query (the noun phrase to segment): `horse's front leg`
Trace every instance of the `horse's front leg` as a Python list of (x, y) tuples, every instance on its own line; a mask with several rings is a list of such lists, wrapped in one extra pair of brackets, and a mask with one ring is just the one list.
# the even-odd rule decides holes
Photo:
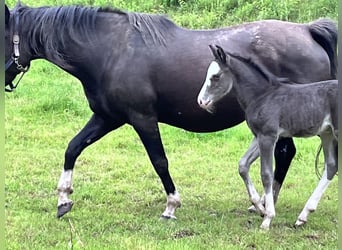
[(176, 209), (181, 206), (180, 196), (176, 190), (175, 186), (169, 172), (168, 167), (168, 161), (166, 157), (160, 135), (157, 121), (156, 116), (148, 115), (141, 116), (137, 115), (140, 119), (133, 118), (134, 121), (132, 125), (139, 136), (147, 152), (151, 162), (155, 170), (160, 178), (165, 190), (167, 197), (166, 209), (162, 214), (161, 218), (172, 219), (176, 219), (175, 214)]
[(255, 188), (249, 175), (249, 170), (251, 165), (259, 156), (259, 151), (258, 144), (256, 138), (254, 138), (248, 149), (244, 155), (239, 162), (239, 173), (245, 184), (248, 192), (250, 201), (253, 205), (250, 209), (254, 211), (254, 209), (255, 209), (261, 213), (259, 214), (264, 214), (264, 207), (263, 202)]
[(65, 153), (65, 159), (64, 168), (61, 175), (57, 188), (58, 192), (57, 217), (62, 217), (66, 213), (70, 211), (73, 205), (73, 203), (69, 196), (73, 191), (72, 184), (72, 175), (75, 162), (77, 158), (85, 148), (104, 136), (104, 135), (113, 130), (121, 126), (123, 124), (114, 122), (109, 124), (96, 114), (93, 115), (84, 128), (71, 140)]
[[(276, 144), (274, 155), (275, 161), (274, 179), (273, 183), (274, 203), (276, 204), (279, 194), (279, 193), (284, 181), (292, 160), (296, 153), (296, 149), (292, 138), (280, 138)], [(251, 212), (256, 212), (256, 210), (254, 206), (252, 206), (247, 209)], [(264, 204), (264, 194), (261, 199), (263, 204)]]
[(258, 138), (258, 143), (260, 152), (261, 168), (261, 175), (262, 183), (264, 188), (265, 200), (265, 209), (264, 214), (263, 221), (260, 228), (267, 230), (269, 229), (272, 220), (275, 215), (274, 197), (273, 190), (273, 169), (272, 165), (274, 148), (276, 141), (275, 137), (270, 136), (258, 135), (257, 140)]

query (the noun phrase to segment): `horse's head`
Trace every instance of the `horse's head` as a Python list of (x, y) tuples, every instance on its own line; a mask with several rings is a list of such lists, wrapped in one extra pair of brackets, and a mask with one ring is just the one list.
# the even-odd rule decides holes
[(20, 41), (24, 40), (20, 36), (20, 14), (17, 10), (18, 6), (11, 11), (9, 9), (5, 4), (5, 89), (8, 91), (12, 91), (15, 87), (12, 82), (19, 73), (24, 73), (28, 70), (30, 63), (30, 57), (28, 53), (23, 50)]
[(230, 58), (224, 51), (220, 46), (215, 46), (209, 45), (210, 48), (215, 58), (210, 64), (208, 68), (206, 78), (197, 99), (198, 103), (201, 107), (209, 112), (213, 112), (213, 108), (215, 103), (228, 93), (229, 93), (232, 88), (234, 80), (234, 74), (232, 74), (229, 64)]

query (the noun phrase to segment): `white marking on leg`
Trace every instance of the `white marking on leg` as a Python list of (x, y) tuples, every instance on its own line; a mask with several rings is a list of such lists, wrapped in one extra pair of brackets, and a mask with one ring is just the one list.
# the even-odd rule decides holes
[(73, 170), (63, 170), (63, 171), (60, 178), (57, 189), (58, 191), (58, 206), (68, 203), (73, 202), (67, 196), (73, 192), (72, 183), (72, 176)]
[(256, 206), (258, 206), (258, 210), (255, 205), (250, 206), (248, 209), (249, 212), (254, 213), (258, 213), (262, 215), (263, 215), (265, 211), (264, 207), (265, 201), (265, 194), (263, 194), (259, 200), (261, 200), (257, 203), (260, 204)]
[(333, 176), (337, 173), (337, 162), (335, 149), (334, 136), (330, 133), (323, 133), (320, 135), (321, 139), (323, 148), (325, 162), (325, 166), (323, 174), (319, 182), (314, 191), (305, 205), (296, 222), (294, 226), (300, 226), (306, 223), (308, 218), (309, 214), (315, 211), (322, 196), (329, 185)]
[(314, 191), (308, 200), (300, 214), (295, 224), (295, 226), (300, 226), (306, 223), (309, 214), (315, 211), (322, 196), (331, 181), (327, 179), (327, 171), (325, 167), (323, 174), (323, 175)]
[(165, 211), (163, 212), (162, 217), (174, 219), (176, 219), (175, 215), (175, 211), (179, 206), (180, 208), (181, 204), (180, 197), (177, 191), (176, 190), (174, 194), (169, 194), (167, 197), (167, 202)]
[(272, 189), (269, 193), (265, 193), (265, 207), (264, 218), (262, 223), (260, 227), (262, 228), (260, 229), (268, 230), (270, 226), (272, 220), (275, 215), (275, 210), (273, 194), (273, 190)]

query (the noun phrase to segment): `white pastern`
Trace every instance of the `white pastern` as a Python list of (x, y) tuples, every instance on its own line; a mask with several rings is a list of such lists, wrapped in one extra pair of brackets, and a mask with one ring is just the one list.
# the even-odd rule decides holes
[(166, 208), (162, 215), (162, 217), (167, 218), (176, 219), (175, 215), (175, 211), (178, 207), (182, 206), (181, 205), (180, 197), (177, 191), (176, 190), (174, 194), (169, 194), (167, 197), (167, 201)]
[(306, 223), (307, 221), (308, 216), (310, 213), (315, 211), (322, 196), (331, 181), (327, 179), (327, 170), (325, 169), (321, 178), (317, 186), (314, 191), (305, 205), (305, 206), (298, 217), (297, 222), (296, 220), (295, 226), (300, 226)]
[(272, 220), (275, 215), (275, 209), (273, 196), (273, 192), (271, 189), (271, 192), (267, 193), (265, 193), (265, 212), (263, 221), (260, 227), (261, 229), (268, 230), (270, 226)]
[(72, 178), (73, 170), (68, 170), (64, 171), (63, 169), (63, 171), (60, 178), (57, 189), (58, 191), (58, 206), (68, 203), (73, 202), (67, 196), (73, 192), (72, 183)]
[(205, 93), (207, 88), (210, 87), (211, 83), (211, 81), (210, 80), (213, 75), (218, 74), (220, 70), (220, 66), (219, 65), (216, 61), (212, 61), (209, 66), (207, 72), (205, 81), (198, 96), (198, 104), (205, 103), (209, 101), (205, 100)]

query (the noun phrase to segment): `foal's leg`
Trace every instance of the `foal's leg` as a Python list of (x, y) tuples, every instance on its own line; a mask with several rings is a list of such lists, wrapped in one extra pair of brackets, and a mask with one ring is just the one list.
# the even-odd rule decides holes
[(249, 195), (249, 198), (253, 205), (253, 206), (249, 209), (254, 211), (255, 209), (261, 213), (262, 214), (263, 214), (265, 209), (264, 208), (263, 202), (255, 188), (249, 175), (249, 170), (251, 165), (259, 156), (259, 152), (258, 143), (256, 138), (254, 138), (248, 149), (244, 155), (239, 162), (239, 173), (245, 184)]
[(165, 190), (167, 195), (167, 199), (166, 208), (161, 217), (168, 219), (176, 219), (175, 215), (175, 211), (181, 204), (179, 195), (175, 187), (169, 172), (168, 167), (168, 161), (165, 154), (162, 142), (160, 136), (158, 125), (156, 117), (152, 116), (145, 116), (139, 115), (139, 119), (135, 119), (132, 122), (133, 127), (138, 134), (140, 138), (143, 143), (152, 164), (155, 170), (160, 178)]
[(93, 115), (84, 128), (71, 140), (65, 153), (65, 159), (64, 168), (59, 181), (58, 186), (58, 209), (57, 216), (58, 218), (62, 216), (71, 210), (73, 203), (68, 197), (73, 191), (72, 186), (72, 175), (75, 162), (77, 158), (85, 148), (104, 136), (104, 135), (113, 130), (124, 124), (122, 123), (113, 123), (115, 122), (109, 124), (96, 114)]
[(275, 215), (275, 210), (273, 194), (273, 168), (272, 164), (273, 158), (274, 148), (276, 140), (273, 136), (258, 135), (257, 140), (258, 138), (258, 143), (260, 152), (261, 168), (261, 176), (264, 189), (265, 197), (265, 209), (263, 221), (260, 227), (263, 229), (269, 229), (271, 221)]
[(321, 137), (325, 161), (325, 166), (323, 174), (319, 182), (314, 191), (305, 205), (296, 222), (294, 226), (300, 226), (306, 223), (309, 214), (315, 211), (322, 196), (336, 173), (338, 169), (337, 160), (337, 153), (336, 149), (337, 141), (334, 141), (333, 135), (322, 134)]
[[(274, 155), (275, 159), (275, 166), (273, 186), (274, 202), (275, 203), (277, 202), (278, 196), (283, 183), (289, 168), (292, 160), (295, 155), (296, 151), (296, 149), (292, 138), (280, 138), (276, 144)], [(256, 212), (256, 207), (252, 206), (247, 209), (251, 212)], [(263, 204), (264, 204), (264, 194), (261, 199)]]

